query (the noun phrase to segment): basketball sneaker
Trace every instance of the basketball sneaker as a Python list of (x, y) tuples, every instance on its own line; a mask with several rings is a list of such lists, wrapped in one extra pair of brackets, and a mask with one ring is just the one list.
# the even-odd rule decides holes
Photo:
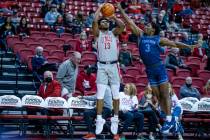
[(161, 133), (164, 134), (169, 134), (170, 129), (172, 129), (173, 128), (175, 124), (175, 120), (172, 118), (171, 122), (170, 122), (166, 120), (163, 125), (161, 129)]
[(119, 119), (115, 117), (112, 117), (111, 120), (111, 130), (112, 134), (115, 134), (113, 135), (117, 134), (118, 130), (118, 127)]
[(95, 134), (90, 133), (86, 135), (81, 139), (86, 140), (96, 140), (96, 138)]
[(95, 131), (96, 135), (100, 134), (103, 130), (103, 127), (105, 123), (105, 120), (103, 119), (96, 119), (96, 130)]

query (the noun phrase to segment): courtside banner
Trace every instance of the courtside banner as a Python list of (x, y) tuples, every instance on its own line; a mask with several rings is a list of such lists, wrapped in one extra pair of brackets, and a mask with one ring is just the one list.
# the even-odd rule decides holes
[(199, 100), (202, 101), (209, 102), (210, 104), (210, 98), (208, 97), (204, 97)]
[(68, 99), (68, 102), (69, 108), (80, 108), (87, 109), (91, 109), (95, 108), (95, 102), (94, 101), (90, 101), (82, 99), (80, 99), (76, 97), (72, 97)]
[(0, 96), (0, 106), (16, 107), (21, 107), (22, 106), (21, 99), (18, 97), (14, 95), (3, 95), (5, 96)]
[(47, 97), (45, 100), (46, 107), (49, 108), (57, 108), (62, 109), (60, 108), (64, 109), (68, 108), (68, 106), (67, 102), (64, 98), (60, 97)]
[(193, 106), (194, 113), (195, 112), (209, 112), (210, 110), (210, 103), (205, 101), (198, 101), (200, 102), (196, 102)]
[(45, 108), (46, 107), (44, 99), (42, 97), (35, 95), (24, 95), (26, 96), (22, 97), (22, 106), (26, 106), (39, 107)]
[(180, 101), (179, 99), (179, 101), (181, 105), (183, 110), (186, 111), (193, 111), (191, 112), (195, 111), (193, 109), (193, 103), (192, 102), (181, 99)]

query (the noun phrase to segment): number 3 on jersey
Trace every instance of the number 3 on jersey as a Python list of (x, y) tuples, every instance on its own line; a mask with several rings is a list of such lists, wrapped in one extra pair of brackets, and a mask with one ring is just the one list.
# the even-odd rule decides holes
[(145, 52), (148, 52), (146, 53), (150, 52), (150, 45), (148, 44), (146, 44)]
[(110, 42), (106, 42), (105, 45), (105, 49), (110, 49), (110, 45), (111, 47)]

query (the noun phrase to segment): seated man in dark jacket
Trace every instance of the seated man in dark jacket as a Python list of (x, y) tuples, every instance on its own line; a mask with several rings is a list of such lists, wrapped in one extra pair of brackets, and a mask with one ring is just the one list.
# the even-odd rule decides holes
[(175, 73), (177, 68), (181, 68), (191, 70), (190, 67), (189, 67), (185, 64), (184, 63), (182, 59), (179, 55), (179, 49), (177, 48), (172, 48), (171, 51), (166, 58), (165, 62), (166, 68), (168, 68), (174, 70)]

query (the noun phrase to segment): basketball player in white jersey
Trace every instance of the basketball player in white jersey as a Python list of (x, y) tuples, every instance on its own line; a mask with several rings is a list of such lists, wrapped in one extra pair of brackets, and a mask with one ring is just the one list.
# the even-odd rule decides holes
[[(100, 5), (95, 14), (95, 18), (93, 22), (93, 33), (97, 43), (98, 58), (98, 62), (97, 64), (98, 68), (97, 75), (97, 107), (96, 128), (96, 134), (100, 134), (102, 132), (105, 121), (102, 117), (103, 101), (106, 88), (109, 82), (109, 84), (111, 88), (113, 96), (113, 101), (114, 117), (111, 118), (111, 131), (115, 136), (117, 133), (118, 129), (118, 125), (119, 119), (118, 121), (119, 103), (119, 97), (120, 77), (118, 61), (119, 48), (118, 47), (118, 35), (122, 33), (125, 27), (125, 24), (119, 19), (114, 15), (113, 16), (108, 18), (103, 18), (105, 17), (100, 18), (100, 12), (102, 5), (101, 7)], [(114, 20), (116, 24), (116, 27), (111, 31), (109, 30), (110, 20)]]

